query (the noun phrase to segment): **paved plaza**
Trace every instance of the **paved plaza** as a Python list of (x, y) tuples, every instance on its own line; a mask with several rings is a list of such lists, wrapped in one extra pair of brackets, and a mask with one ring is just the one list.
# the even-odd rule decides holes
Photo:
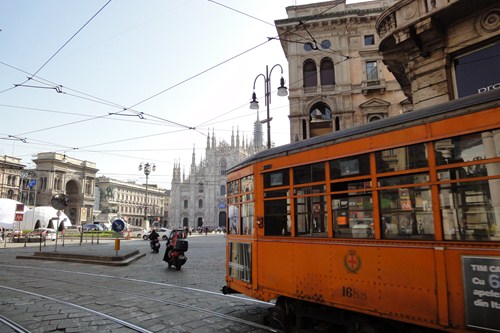
[[(0, 313), (1, 317), (18, 324), (27, 332), (246, 332), (262, 332), (269, 331), (263, 324), (263, 317), (271, 305), (239, 297), (225, 296), (220, 291), (224, 284), (225, 268), (225, 238), (223, 234), (189, 236), (188, 260), (181, 270), (169, 269), (162, 259), (166, 241), (162, 241), (159, 254), (152, 253), (146, 240), (120, 240), (120, 251), (115, 251), (115, 241), (111, 239), (85, 239), (81, 245), (79, 239), (65, 239), (64, 245), (58, 239), (57, 250), (55, 242), (48, 242), (41, 246), (42, 253), (80, 253), (88, 255), (118, 256), (137, 251), (142, 254), (140, 258), (123, 266), (44, 260), (26, 259), (40, 252), (40, 243), (1, 243), (0, 252)], [(11, 332), (4, 322), (0, 327), (0, 332)]]

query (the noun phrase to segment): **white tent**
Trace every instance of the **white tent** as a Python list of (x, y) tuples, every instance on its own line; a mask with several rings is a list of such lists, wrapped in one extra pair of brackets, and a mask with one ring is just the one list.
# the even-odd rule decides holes
[[(22, 203), (14, 200), (2, 198), (0, 201), (0, 227), (8, 229), (13, 229), (19, 226), (19, 222), (16, 223), (15, 221), (16, 205)], [(24, 212), (29, 209), (24, 205)]]
[[(23, 229), (48, 228), (54, 228), (54, 229), (58, 227), (57, 219), (58, 219), (57, 213), (58, 211), (52, 207), (48, 206), (40, 206), (29, 210), (24, 214)], [(64, 212), (61, 212), (59, 219), (59, 226), (62, 222), (65, 227), (72, 226), (71, 222), (68, 217)]]

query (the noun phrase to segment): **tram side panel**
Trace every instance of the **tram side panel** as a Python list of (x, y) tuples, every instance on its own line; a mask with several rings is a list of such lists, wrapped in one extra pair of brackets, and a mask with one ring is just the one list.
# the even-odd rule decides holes
[(474, 329), (481, 329), (500, 333), (500, 254), (498, 248), (495, 246), (486, 247), (482, 246), (469, 246), (469, 248), (448, 247), (445, 251), (450, 320), (452, 324), (459, 324)]
[(273, 242), (260, 242), (257, 258), (258, 272), (257, 281), (259, 292), (280, 295), (311, 302), (387, 317), (398, 320), (434, 326), (438, 325), (435, 266), (433, 248), (380, 247), (357, 244), (347, 245), (306, 242)]

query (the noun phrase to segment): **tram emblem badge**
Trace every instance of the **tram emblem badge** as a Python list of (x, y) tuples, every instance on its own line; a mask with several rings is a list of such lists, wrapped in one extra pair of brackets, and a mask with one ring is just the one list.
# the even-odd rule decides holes
[(357, 273), (361, 267), (361, 259), (356, 253), (356, 251), (352, 250), (350, 250), (344, 257), (344, 266), (346, 269), (348, 273)]

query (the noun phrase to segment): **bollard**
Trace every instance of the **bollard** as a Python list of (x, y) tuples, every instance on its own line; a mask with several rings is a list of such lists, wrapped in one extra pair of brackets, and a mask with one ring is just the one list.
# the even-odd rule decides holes
[(115, 239), (115, 241), (114, 248), (116, 252), (116, 256), (118, 256), (118, 252), (120, 249), (120, 239), (116, 238), (118, 239)]

